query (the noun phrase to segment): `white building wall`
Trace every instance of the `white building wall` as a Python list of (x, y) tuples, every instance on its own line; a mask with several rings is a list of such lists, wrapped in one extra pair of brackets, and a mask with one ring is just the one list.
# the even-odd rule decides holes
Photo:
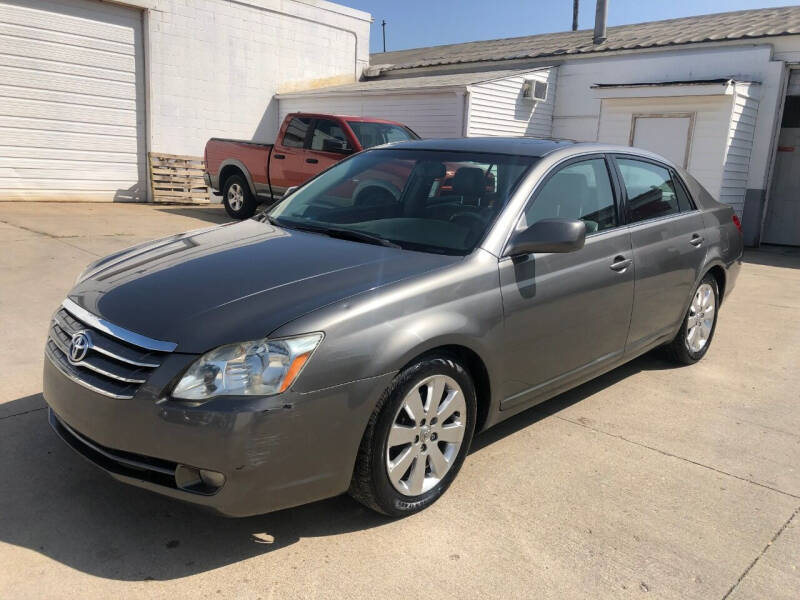
[(368, 14), (324, 1), (304, 2), (293, 0), (154, 0), (155, 6), (146, 12), (147, 30), (150, 150), (158, 152), (200, 155), (208, 138), (214, 136), (272, 141), (279, 125), (277, 103), (272, 96), (280, 91), (353, 82), (369, 59), (368, 51), (370, 18)]
[[(559, 67), (556, 96), (558, 100), (553, 117), (553, 136), (589, 141), (597, 140), (601, 100), (591, 93), (591, 85), (598, 83), (626, 83), (725, 78), (761, 82), (761, 105), (768, 105), (777, 98), (778, 88), (775, 69), (780, 70), (780, 63), (771, 62), (772, 46), (760, 45), (708, 47), (670, 51), (645, 52), (593, 59), (575, 59), (567, 61)], [(772, 138), (774, 111), (767, 110), (769, 114), (757, 117), (755, 136), (758, 149), (754, 157), (762, 150), (766, 152)], [(763, 188), (768, 166), (766, 157), (752, 163), (748, 187)]]
[(357, 94), (345, 95), (313, 96), (281, 98), (279, 102), (279, 116), (281, 120), (290, 112), (313, 112), (373, 117), (397, 121), (405, 124), (423, 138), (451, 138), (463, 135), (464, 110), (464, 92), (459, 93), (452, 91), (428, 93), (422, 91), (418, 93)]
[[(548, 68), (514, 76), (475, 84), (468, 87), (469, 95), (468, 122), (466, 130), (468, 136), (519, 136), (552, 137), (552, 118), (555, 99), (557, 68)], [(536, 80), (548, 83), (547, 98), (543, 101), (535, 101), (521, 98), (521, 92), (525, 80)]]
[(732, 205), (740, 216), (743, 214), (749, 175), (759, 103), (758, 98), (759, 86), (747, 84), (737, 83), (734, 88), (734, 93), (731, 104), (731, 113), (723, 161), (723, 170), (721, 188), (719, 194), (720, 201)]
[(599, 122), (597, 140), (601, 142), (626, 146), (630, 145), (630, 139), (634, 114), (652, 114), (689, 113), (693, 115), (693, 124), (687, 164), (687, 168), (714, 196), (719, 196), (723, 181), (723, 168), (730, 126), (733, 97), (724, 95), (716, 96), (689, 96), (633, 98), (607, 98), (602, 100), (602, 115)]

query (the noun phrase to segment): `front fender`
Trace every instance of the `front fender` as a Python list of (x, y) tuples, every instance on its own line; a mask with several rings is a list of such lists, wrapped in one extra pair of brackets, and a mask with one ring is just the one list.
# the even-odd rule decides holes
[(497, 273), (497, 259), (484, 251), (480, 251), (475, 255), (422, 275), (379, 288), (319, 309), (280, 328), (270, 335), (274, 337), (297, 335), (311, 331), (324, 331), (325, 337), (295, 385), (298, 391), (305, 392), (399, 371), (416, 357), (437, 347), (451, 345), (463, 346), (478, 355), (484, 363), (492, 381), (501, 380), (494, 376), (499, 370), (491, 349), (502, 341), (502, 306)]

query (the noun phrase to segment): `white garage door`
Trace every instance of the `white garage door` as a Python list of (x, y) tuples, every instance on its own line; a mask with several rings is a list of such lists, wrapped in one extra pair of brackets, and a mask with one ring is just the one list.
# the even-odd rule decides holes
[(137, 10), (92, 0), (0, 0), (0, 200), (145, 200), (146, 196), (142, 34), (142, 15)]

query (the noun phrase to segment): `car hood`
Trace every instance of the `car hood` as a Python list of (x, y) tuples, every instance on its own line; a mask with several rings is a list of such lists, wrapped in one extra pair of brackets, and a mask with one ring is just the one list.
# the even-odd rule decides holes
[(357, 294), (451, 264), (461, 257), (424, 253), (332, 238), (319, 234), (281, 228), (254, 220), (174, 236), (139, 246), (106, 258), (89, 267), (87, 278), (78, 283), (69, 294), (70, 299), (97, 316), (134, 332), (156, 339), (176, 343), (178, 352), (200, 353), (220, 345), (264, 337), (284, 324), (316, 309)]

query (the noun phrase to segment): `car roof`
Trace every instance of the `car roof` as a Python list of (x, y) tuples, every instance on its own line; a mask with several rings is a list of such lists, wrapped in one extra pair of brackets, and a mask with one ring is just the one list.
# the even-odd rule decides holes
[(593, 142), (578, 142), (571, 140), (544, 138), (512, 137), (472, 137), (464, 138), (425, 139), (392, 143), (377, 148), (456, 151), (514, 155), (536, 157), (540, 158), (558, 151), (559, 157), (565, 157), (593, 152), (631, 154), (663, 162), (672, 165), (670, 161), (655, 153), (635, 147), (611, 145)]
[(425, 139), (392, 143), (391, 148), (425, 150), (464, 151), (486, 153), (508, 154), (540, 157), (557, 149), (576, 144), (572, 141), (562, 140), (510, 137), (472, 137), (464, 138)]

